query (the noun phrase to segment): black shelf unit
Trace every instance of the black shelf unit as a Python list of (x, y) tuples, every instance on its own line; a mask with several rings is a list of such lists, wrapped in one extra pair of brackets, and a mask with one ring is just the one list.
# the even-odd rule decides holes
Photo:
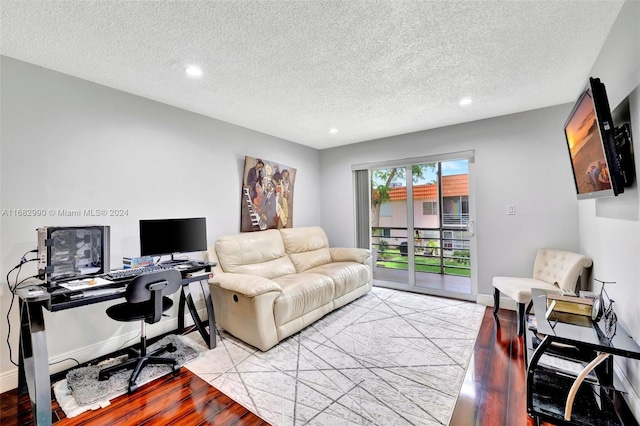
[[(608, 340), (601, 331), (601, 325), (588, 320), (587, 325), (578, 325), (564, 322), (548, 321), (545, 316), (547, 291), (534, 289), (532, 303), (537, 314), (528, 316), (524, 334), (525, 344), (525, 359), (527, 363), (527, 412), (539, 425), (542, 420), (559, 425), (611, 426), (615, 425), (638, 426), (637, 420), (632, 416), (622, 396), (622, 387), (613, 370), (613, 355), (640, 359), (640, 348), (631, 338), (622, 327), (618, 324), (616, 335)], [(590, 374), (581, 385), (573, 402), (571, 420), (564, 420), (565, 406), (570, 388), (581, 370), (600, 353), (612, 354)], [(566, 368), (567, 363), (572, 364), (572, 368)]]
[(564, 421), (564, 413), (567, 394), (575, 378), (561, 374), (554, 370), (540, 366), (534, 373), (531, 387), (533, 391), (532, 411), (544, 420), (559, 425), (572, 425), (576, 424), (594, 426), (617, 426), (626, 424), (617, 413), (616, 408), (619, 404), (620, 393), (616, 391), (607, 393), (603, 388), (596, 384), (584, 382), (578, 391), (574, 401), (571, 422)]

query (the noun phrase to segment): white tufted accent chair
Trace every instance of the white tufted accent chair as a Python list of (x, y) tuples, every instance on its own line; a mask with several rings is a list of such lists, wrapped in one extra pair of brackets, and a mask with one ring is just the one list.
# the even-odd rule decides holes
[(524, 332), (525, 304), (531, 303), (531, 288), (537, 288), (555, 291), (561, 289), (575, 291), (577, 281), (585, 268), (591, 267), (593, 261), (588, 257), (578, 253), (543, 248), (538, 250), (533, 271), (533, 278), (507, 277), (493, 277), (494, 295), (494, 315), (498, 312), (501, 292), (513, 299), (517, 302), (517, 309), (518, 323), (517, 328), (519, 337)]

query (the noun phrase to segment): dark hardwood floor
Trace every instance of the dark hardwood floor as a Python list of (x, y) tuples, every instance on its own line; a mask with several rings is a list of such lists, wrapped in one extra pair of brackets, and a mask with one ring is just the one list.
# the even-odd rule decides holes
[(474, 350), (450, 424), (456, 426), (479, 425), (504, 426), (534, 426), (534, 422), (528, 415), (526, 409), (526, 394), (523, 339), (517, 336), (515, 312), (501, 309), (498, 314), (498, 322), (494, 319), (493, 308), (487, 307), (474, 349)]
[[(499, 328), (492, 314), (492, 308), (487, 308), (461, 392), (450, 424), (454, 426), (478, 425), (533, 426), (533, 422), (526, 413), (526, 395), (522, 340), (516, 336), (515, 312), (499, 310)], [(269, 425), (261, 419), (183, 367), (179, 375), (159, 379), (141, 388), (131, 396), (124, 395), (113, 400), (111, 405), (102, 409), (84, 413), (69, 420), (54, 400), (52, 407), (53, 421), (57, 426), (76, 425), (140, 425), (144, 424), (181, 425), (213, 424), (218, 425)], [(29, 401), (27, 396), (18, 397), (16, 390), (0, 394), (0, 422), (3, 426), (24, 425), (33, 425)]]
[[(269, 426), (266, 422), (183, 367), (176, 377), (170, 375), (152, 382), (142, 387), (132, 395), (123, 395), (111, 401), (111, 405), (99, 410), (86, 412), (68, 420), (55, 399), (52, 404), (53, 423), (59, 426), (78, 425), (199, 425)], [(0, 425), (5, 426), (25, 426), (34, 424), (32, 417), (28, 396), (18, 397), (16, 389), (0, 395)]]

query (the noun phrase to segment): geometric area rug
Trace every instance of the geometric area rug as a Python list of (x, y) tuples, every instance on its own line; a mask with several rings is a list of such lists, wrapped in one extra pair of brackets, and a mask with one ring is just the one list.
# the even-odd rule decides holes
[(309, 425), (446, 425), (449, 421), (466, 371), (486, 307), (473, 303), (374, 287), (371, 292), (329, 314), (264, 353), (220, 330), (218, 346), (185, 367), (242, 405), (274, 426)]
[[(119, 364), (127, 359), (127, 354), (119, 357), (110, 359), (95, 365), (91, 365), (70, 370), (64, 379), (54, 385), (56, 399), (68, 418), (74, 417), (87, 410), (101, 408), (110, 404), (109, 400), (128, 392), (128, 382), (132, 373), (132, 369), (115, 372), (108, 380), (98, 381), (98, 375), (101, 370), (110, 366)], [(179, 335), (167, 335), (147, 348), (147, 354), (155, 349), (171, 343), (177, 348), (174, 352), (166, 352), (160, 356), (176, 359), (177, 364), (181, 366), (201, 355), (207, 349), (189, 338)], [(173, 367), (167, 365), (147, 365), (141, 372), (136, 382), (139, 387), (171, 372)]]

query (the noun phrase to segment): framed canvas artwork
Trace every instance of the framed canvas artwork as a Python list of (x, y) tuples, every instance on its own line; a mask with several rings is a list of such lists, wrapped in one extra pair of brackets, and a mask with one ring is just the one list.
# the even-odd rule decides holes
[(250, 232), (271, 229), (289, 228), (293, 226), (293, 198), (296, 169), (285, 165), (257, 158), (246, 156), (243, 175), (242, 197), (241, 204), (241, 232)]

